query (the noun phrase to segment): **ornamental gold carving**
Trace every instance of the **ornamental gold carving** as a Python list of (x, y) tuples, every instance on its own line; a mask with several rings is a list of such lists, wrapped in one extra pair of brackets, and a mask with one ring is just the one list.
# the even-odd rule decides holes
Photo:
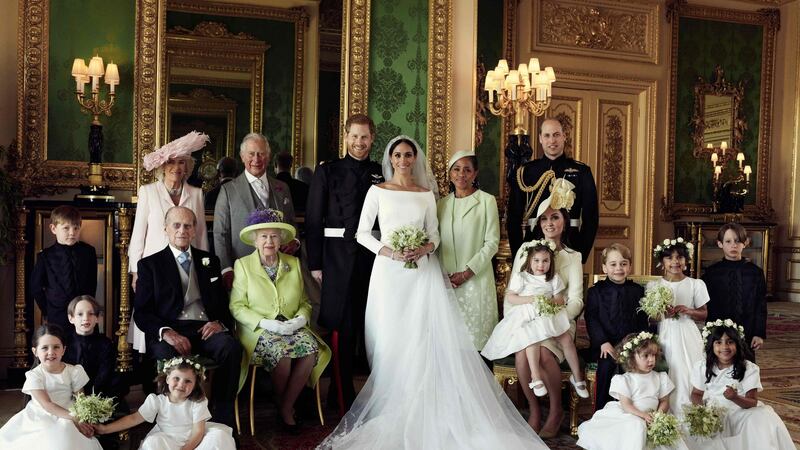
[(535, 23), (531, 51), (544, 50), (558, 50), (562, 52), (588, 56), (658, 63), (658, 22), (660, 6), (656, 3), (627, 4), (607, 1), (595, 1), (590, 4), (581, 0), (535, 0), (533, 16)]
[(209, 21), (205, 21), (197, 24), (194, 29), (190, 29), (180, 26), (176, 26), (168, 31), (172, 33), (206, 37), (233, 39), (253, 40), (256, 38), (249, 34), (243, 32), (233, 33), (228, 30), (225, 24)]
[(602, 171), (603, 169), (601, 196), (602, 200), (608, 200), (618, 202), (623, 202), (622, 187), (622, 178), (624, 162), (623, 135), (622, 122), (619, 116), (615, 115), (610, 115), (605, 118), (605, 144), (602, 150), (603, 156)]
[(447, 192), (448, 185), (446, 165), (449, 143), (451, 108), (452, 86), (450, 56), (452, 52), (452, 27), (451, 0), (430, 0), (429, 4), (428, 43), (428, 97), (427, 120), (428, 137), (427, 146), (427, 155), (431, 168), (437, 179), (439, 192)]

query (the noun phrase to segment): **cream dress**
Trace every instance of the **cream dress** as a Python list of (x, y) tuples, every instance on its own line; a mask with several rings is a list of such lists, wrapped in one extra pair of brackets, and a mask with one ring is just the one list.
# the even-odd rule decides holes
[(208, 407), (208, 399), (198, 401), (186, 400), (180, 403), (172, 403), (166, 395), (149, 394), (145, 401), (138, 411), (147, 422), (157, 422), (145, 438), (140, 447), (141, 450), (178, 450), (184, 445), (190, 436), (194, 423), (205, 421), (205, 434), (203, 439), (196, 449), (203, 450), (235, 450), (235, 442), (232, 436), (232, 429), (225, 425), (208, 421), (211, 417)]
[[(537, 304), (530, 303), (511, 306), (508, 312), (495, 328), (489, 340), (481, 353), (485, 357), (490, 360), (500, 359), (524, 349), (529, 346), (560, 335), (569, 330), (570, 326), (569, 318), (565, 308), (551, 316), (542, 316)], [(551, 298), (555, 295), (564, 291), (564, 285), (557, 274), (549, 281), (545, 279), (545, 275), (534, 275), (524, 271), (512, 274), (507, 290), (521, 296), (543, 295)]]
[[(612, 401), (607, 403), (603, 409), (596, 411), (592, 418), (578, 427), (578, 446), (590, 450), (636, 450), (645, 449), (647, 425), (644, 419), (624, 411), (619, 401)], [(612, 377), (609, 395), (617, 400), (622, 396), (629, 398), (635, 407), (641, 411), (652, 411), (657, 409), (660, 399), (670, 394), (675, 387), (666, 373), (652, 371), (648, 373), (627, 373)], [(673, 446), (667, 447), (661, 446), (656, 448), (663, 449), (687, 450), (687, 446), (681, 437)]]
[(753, 389), (761, 392), (760, 367), (747, 360), (743, 379), (740, 381), (733, 378), (733, 366), (722, 370), (714, 365), (712, 379), (706, 383), (706, 365), (704, 360), (695, 365), (691, 374), (691, 383), (693, 387), (704, 392), (703, 398), (707, 403), (719, 405), (727, 409), (724, 426), (721, 436), (725, 450), (736, 450), (756, 449), (761, 450), (795, 450), (795, 446), (784, 423), (771, 407), (760, 401), (756, 407), (744, 409), (724, 397), (723, 393), (728, 386), (734, 386), (739, 396), (745, 396), (747, 392)]
[[(58, 417), (46, 411), (33, 397), (22, 411), (13, 416), (0, 430), (0, 449), (84, 450), (103, 450), (97, 438), (88, 438), (79, 432), (71, 420)], [(40, 365), (27, 372), (22, 392), (29, 395), (35, 390), (45, 390), (51, 401), (67, 410), (73, 403), (73, 394), (81, 390), (90, 379), (81, 365), (65, 364), (64, 370), (57, 374), (48, 372)]]

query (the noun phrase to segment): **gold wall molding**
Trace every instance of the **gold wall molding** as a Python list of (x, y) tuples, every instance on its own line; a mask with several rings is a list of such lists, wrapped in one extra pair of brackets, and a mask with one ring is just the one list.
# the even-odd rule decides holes
[(599, 183), (598, 187), (601, 206), (601, 217), (630, 217), (631, 165), (632, 132), (631, 127), (632, 105), (626, 102), (603, 99), (599, 103), (600, 120), (602, 125), (602, 130), (598, 135), (598, 149), (602, 159), (598, 161)]
[(448, 192), (448, 180), (446, 165), (450, 142), (451, 99), (453, 93), (450, 61), (452, 53), (452, 30), (453, 26), (452, 11), (452, 0), (429, 0), (428, 43), (428, 94), (427, 117), (427, 156), (438, 183), (440, 192)]
[(177, 34), (184, 34), (194, 36), (198, 36), (214, 38), (236, 39), (249, 40), (255, 40), (255, 36), (242, 32), (236, 33), (230, 32), (225, 24), (209, 21), (205, 21), (197, 24), (192, 30), (181, 26), (176, 26), (168, 31)]
[(134, 147), (133, 152), (134, 182), (130, 189), (137, 190), (139, 185), (150, 181), (150, 173), (142, 170), (141, 162), (143, 155), (152, 152), (156, 145), (158, 130), (158, 105), (159, 99), (157, 91), (159, 74), (158, 69), (163, 44), (159, 38), (165, 28), (165, 4), (156, 0), (138, 0), (136, 23), (136, 48), (134, 81), (135, 85), (133, 106), (134, 110)]
[[(355, 114), (366, 114), (368, 110), (368, 85), (370, 18), (370, 0), (343, 0), (342, 60), (340, 115), (343, 121), (348, 117)], [(340, 142), (344, 140), (344, 133), (340, 133)], [(339, 145), (343, 152), (345, 146)]]
[(758, 159), (755, 176), (756, 198), (756, 205), (745, 205), (744, 215), (755, 220), (769, 220), (774, 213), (770, 201), (769, 171), (772, 134), (772, 102), (775, 65), (776, 35), (780, 27), (780, 9), (762, 9), (754, 12), (686, 4), (686, 0), (671, 0), (666, 7), (666, 16), (671, 25), (672, 31), (669, 98), (670, 98), (669, 113), (667, 183), (667, 193), (662, 199), (661, 216), (663, 220), (670, 221), (681, 217), (698, 215), (705, 216), (713, 213), (713, 206), (708, 204), (677, 203), (674, 196), (676, 144), (675, 143), (678, 75), (677, 71), (679, 22), (681, 17), (706, 20), (712, 20), (763, 26), (761, 85), (759, 104)]
[[(235, 138), (237, 102), (227, 97), (223, 94), (215, 94), (210, 90), (202, 88), (197, 88), (187, 93), (178, 93), (169, 98), (169, 114), (186, 114), (198, 116), (224, 117), (226, 121), (226, 136), (225, 156), (234, 156), (236, 144)], [(171, 136), (172, 123), (171, 116), (166, 119), (166, 135)], [(214, 167), (216, 167), (216, 161), (214, 161)]]
[(629, 238), (630, 228), (627, 226), (598, 226), (597, 239), (607, 238), (608, 239), (625, 239)]
[[(77, 161), (61, 161), (49, 159), (47, 155), (47, 136), (49, 36), (49, 1), (39, 0), (20, 0), (19, 27), (17, 37), (18, 59), (16, 151), (10, 152), (12, 172), (19, 183), (18, 187), (25, 196), (35, 196), (51, 194), (86, 183), (89, 171), (87, 162)], [(134, 189), (136, 163), (134, 154), (134, 163), (103, 163), (103, 183), (113, 189)], [(137, 33), (145, 31), (150, 8), (157, 4), (157, 0), (137, 0)], [(137, 128), (148, 119), (147, 111), (134, 110), (134, 141), (145, 138), (147, 134), (138, 133)], [(134, 77), (133, 96), (140, 95), (145, 74), (137, 69)], [(142, 57), (140, 50), (137, 46), (137, 54)], [(138, 27), (140, 23), (146, 24), (143, 28)], [(155, 67), (151, 73), (155, 77)]]
[(547, 51), (585, 56), (644, 62), (654, 64), (658, 64), (660, 4), (653, 2), (625, 3), (606, 1), (564, 0), (533, 0), (533, 16), (536, 22), (532, 28), (530, 52)]

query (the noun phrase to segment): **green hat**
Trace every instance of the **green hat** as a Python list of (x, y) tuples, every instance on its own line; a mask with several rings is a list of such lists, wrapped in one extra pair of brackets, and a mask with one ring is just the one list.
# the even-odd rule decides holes
[(250, 214), (247, 221), (248, 226), (242, 229), (239, 236), (241, 241), (250, 246), (256, 246), (252, 237), (252, 232), (261, 229), (276, 229), (281, 231), (281, 243), (285, 243), (294, 239), (296, 234), (295, 227), (290, 224), (283, 222), (283, 212), (272, 209), (257, 209)]

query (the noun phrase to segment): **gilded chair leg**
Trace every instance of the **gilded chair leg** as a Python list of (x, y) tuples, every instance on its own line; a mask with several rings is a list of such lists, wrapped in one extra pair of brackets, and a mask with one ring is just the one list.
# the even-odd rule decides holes
[(255, 436), (254, 415), (254, 393), (256, 377), (257, 366), (253, 365), (252, 367), (251, 374), (250, 397), (249, 402), (249, 410), (250, 426), (251, 436)]
[(577, 423), (578, 411), (578, 406), (580, 398), (577, 394), (574, 389), (570, 389), (570, 431), (572, 436), (578, 436), (578, 427)]
[(319, 417), (321, 425), (323, 426), (325, 425), (323, 413), (321, 403), (321, 401), (320, 384), (318, 380), (315, 387), (316, 396), (316, 400)]

